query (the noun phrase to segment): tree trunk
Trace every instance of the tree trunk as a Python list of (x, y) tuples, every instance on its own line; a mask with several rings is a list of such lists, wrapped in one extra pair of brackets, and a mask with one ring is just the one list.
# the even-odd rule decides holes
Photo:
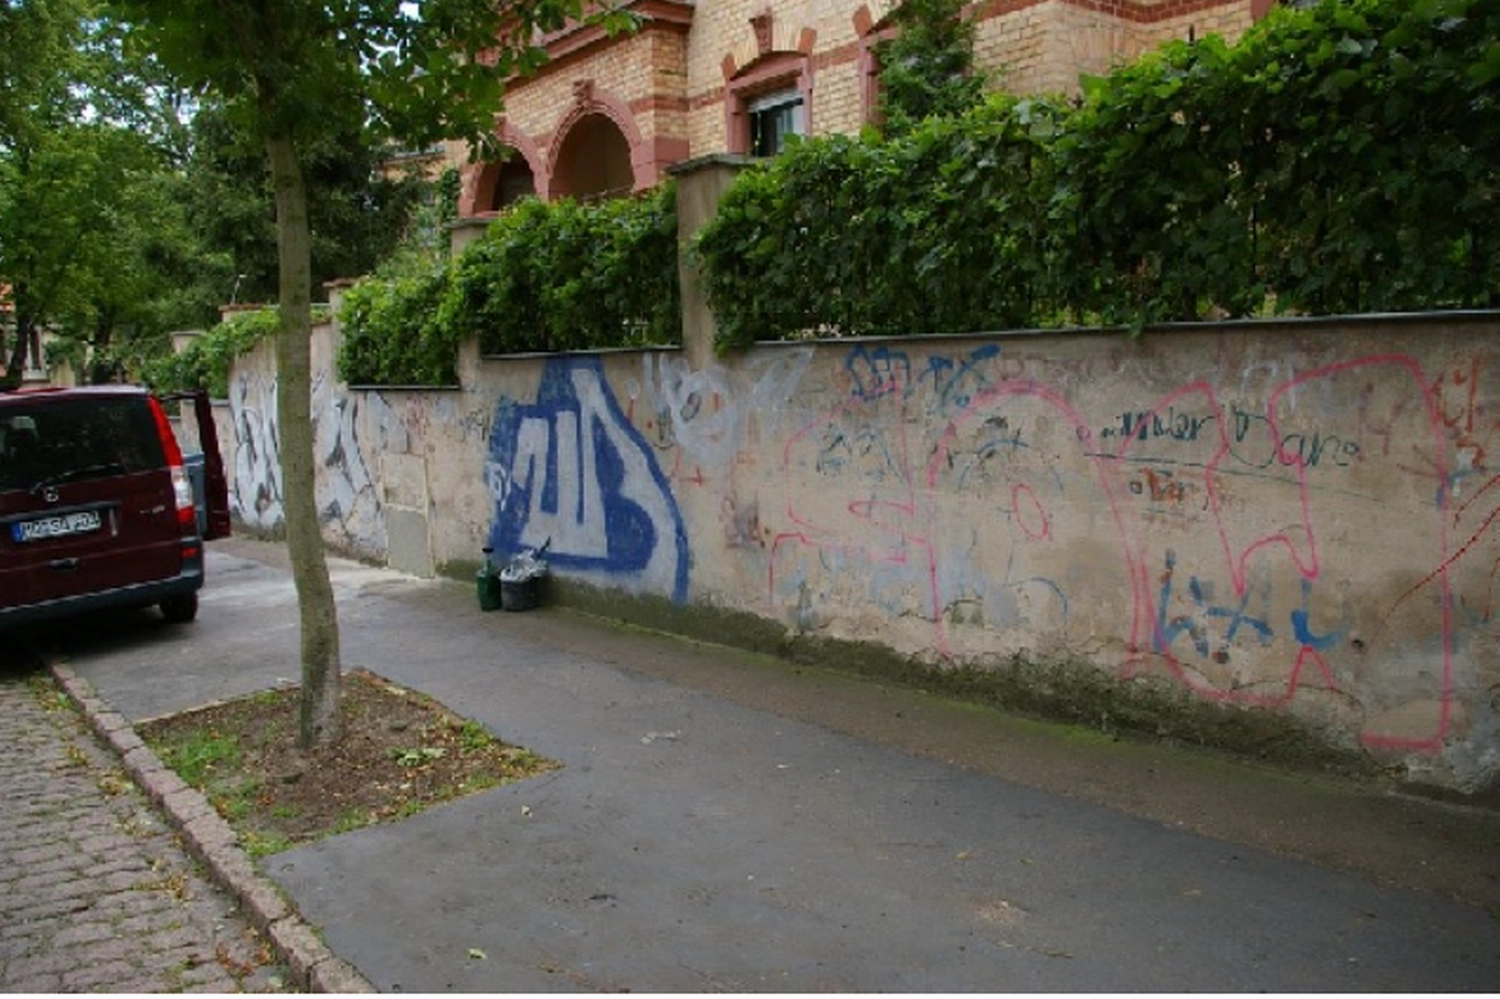
[(29, 346), (33, 338), (35, 323), (29, 315), (19, 315), (16, 327), (16, 336), (6, 365), (4, 381), (8, 387), (19, 387), (24, 379), (29, 353)]
[(11, 291), (11, 300), (14, 306), (14, 339), (8, 357), (0, 356), (0, 368), (4, 372), (0, 377), (0, 386), (11, 388), (19, 386), (23, 381), (28, 350), (36, 323), (26, 282), (16, 282)]
[(341, 736), (339, 635), (334, 597), (328, 573), (315, 498), (313, 425), (311, 419), (311, 283), (310, 238), (305, 187), (295, 144), (288, 135), (269, 136), (266, 143), (275, 197), (278, 230), (280, 326), (276, 344), (278, 378), (277, 410), (280, 433), (284, 513), (289, 551), (300, 610), (302, 673), (300, 724), (300, 744), (304, 749), (330, 744)]

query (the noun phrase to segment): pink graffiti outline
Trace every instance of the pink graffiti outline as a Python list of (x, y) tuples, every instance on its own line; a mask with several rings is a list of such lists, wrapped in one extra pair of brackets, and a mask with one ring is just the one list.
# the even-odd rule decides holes
[[(1132, 589), (1136, 607), (1132, 620), (1130, 646), (1138, 652), (1122, 666), (1122, 675), (1130, 678), (1141, 661), (1141, 649), (1151, 647), (1172, 676), (1199, 697), (1214, 702), (1245, 703), (1266, 708), (1290, 703), (1298, 690), (1306, 661), (1311, 657), (1329, 689), (1339, 689), (1324, 657), (1316, 649), (1301, 645), (1282, 691), (1272, 694), (1221, 688), (1198, 680), (1170, 647), (1160, 648), (1156, 633), (1158, 617), (1157, 597), (1149, 578), (1150, 561), (1141, 542), (1127, 539), (1127, 547), (1134, 547), (1133, 557), (1144, 572), (1134, 576), (1146, 580)], [(1285, 531), (1259, 537), (1237, 554), (1228, 533), (1218, 485), (1219, 467), (1232, 452), (1224, 419), (1213, 420), (1218, 444), (1204, 468), (1203, 476), (1216, 531), (1236, 596), (1244, 596), (1248, 586), (1248, 562), (1259, 549), (1283, 545), (1303, 578), (1316, 579), (1319, 572), (1315, 538), (1310, 528), (1308, 491), (1305, 474), (1299, 476), (1299, 499), (1302, 512), (1302, 530), (1312, 556), (1306, 563)], [(1206, 411), (1219, 414), (1224, 411), (1211, 384), (1201, 379), (1161, 398), (1145, 413), (1148, 419), (1193, 395), (1201, 395)], [(1113, 458), (1126, 461), (1137, 438), (1130, 436), (1123, 439)], [(1272, 413), (1268, 412), (1268, 425), (1281, 460), (1280, 439)]]
[(1311, 516), (1306, 478), (1306, 461), (1300, 453), (1289, 462), (1275, 420), (1275, 408), (1281, 397), (1308, 382), (1359, 368), (1389, 365), (1405, 370), (1420, 393), (1426, 412), (1433, 445), (1432, 475), (1437, 485), (1437, 512), (1440, 557), (1438, 568), (1421, 582), (1393, 602), (1386, 615), (1387, 619), (1411, 593), (1437, 578), (1442, 610), (1441, 639), (1443, 663), (1437, 731), (1425, 738), (1400, 737), (1361, 732), (1361, 741), (1368, 746), (1391, 749), (1407, 749), (1432, 753), (1439, 752), (1451, 726), (1453, 670), (1453, 618), (1449, 571), (1449, 544), (1446, 440), (1436, 397), (1420, 364), (1408, 354), (1380, 354), (1324, 366), (1294, 378), (1273, 392), (1266, 404), (1279, 461), (1296, 465), (1303, 507), (1303, 521), (1312, 541)]
[[(1437, 731), (1429, 737), (1404, 737), (1365, 732), (1359, 738), (1371, 747), (1437, 752), (1451, 727), (1453, 621), (1449, 568), (1463, 552), (1450, 557), (1445, 443), (1436, 401), (1419, 364), (1407, 354), (1380, 354), (1322, 366), (1281, 383), (1266, 400), (1266, 419), (1277, 462), (1295, 471), (1301, 515), (1299, 539), (1284, 531), (1261, 535), (1238, 551), (1230, 537), (1218, 485), (1219, 468), (1231, 452), (1224, 420), (1215, 420), (1217, 446), (1203, 473), (1220, 546), (1237, 596), (1247, 592), (1249, 560), (1262, 549), (1284, 548), (1300, 575), (1309, 581), (1320, 578), (1321, 568), (1305, 455), (1287, 451), (1276, 412), (1282, 399), (1303, 385), (1353, 370), (1389, 365), (1405, 370), (1422, 395), (1434, 447), (1433, 474), (1438, 481), (1439, 567), (1390, 606), (1387, 617), (1412, 593), (1437, 579), (1442, 603), (1443, 666)], [(868, 499), (848, 503), (848, 512), (890, 540), (884, 551), (836, 540), (787, 501), (786, 516), (799, 529), (778, 533), (773, 541), (768, 580), (771, 593), (775, 590), (775, 557), (783, 544), (795, 542), (817, 550), (843, 551), (878, 563), (909, 564), (912, 547), (925, 551), (925, 571), (937, 650), (944, 659), (953, 656), (947, 623), (942, 614), (937, 551), (929, 533), (925, 537), (874, 516), (880, 508), (898, 511), (908, 525), (919, 523), (922, 511), (929, 526), (935, 522), (936, 510), (930, 499), (962, 429), (996, 400), (1020, 396), (1038, 398), (1070, 421), (1080, 442), (1093, 437), (1082, 417), (1058, 392), (1034, 380), (1018, 379), (997, 383), (975, 394), (946, 427), (929, 461), (925, 483), (928, 501), (920, 505), (913, 493), (904, 420), (897, 463), (907, 495), (904, 503)], [(1170, 649), (1153, 652), (1157, 612), (1148, 561), (1119, 500), (1116, 463), (1127, 458), (1135, 437), (1126, 437), (1113, 455), (1086, 451), (1084, 457), (1093, 468), (1118, 534), (1123, 564), (1131, 589), (1132, 611), (1127, 658), (1120, 669), (1127, 678), (1148, 657), (1163, 663), (1174, 678), (1205, 699), (1270, 707), (1287, 705), (1296, 695), (1310, 663), (1330, 691), (1339, 689), (1327, 660), (1315, 647), (1300, 645), (1282, 690), (1269, 694), (1224, 689), (1199, 682)], [(783, 471), (790, 474), (793, 449), (820, 429), (873, 402), (899, 393), (898, 379), (891, 379), (863, 398), (842, 403), (789, 438), (783, 450)], [(1222, 413), (1214, 388), (1202, 379), (1166, 395), (1147, 411), (1151, 417), (1191, 394), (1204, 396), (1211, 412)], [(1050, 517), (1027, 483), (1017, 483), (1011, 494), (1024, 488), (1043, 517), (1042, 535), (1051, 538)], [(1500, 515), (1499, 510), (1486, 519), (1466, 548)]]

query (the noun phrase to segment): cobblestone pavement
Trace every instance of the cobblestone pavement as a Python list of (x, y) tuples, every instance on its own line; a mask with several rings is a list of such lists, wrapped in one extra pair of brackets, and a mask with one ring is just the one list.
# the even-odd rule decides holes
[(286, 992), (290, 978), (276, 962), (274, 952), (240, 913), (234, 900), (209, 882), (113, 755), (99, 745), (46, 671), (0, 663), (0, 788), (5, 804), (0, 811), (0, 992)]

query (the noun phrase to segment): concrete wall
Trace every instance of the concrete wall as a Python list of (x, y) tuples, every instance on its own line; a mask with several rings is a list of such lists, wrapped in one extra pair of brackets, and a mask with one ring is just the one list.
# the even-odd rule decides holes
[[(461, 359), (461, 391), (358, 391), (321, 379), (315, 388), (320, 503), (327, 540), (344, 550), (421, 573), (474, 565), (485, 543), (503, 554), (549, 540), (554, 576), (703, 613), (734, 608), (798, 636), (872, 642), (931, 666), (1010, 670), (1012, 657), (1080, 663), (1120, 681), (1149, 680), (1181, 692), (1185, 703), (1222, 705), (1307, 724), (1324, 739), (1438, 784), (1474, 790), (1500, 775), (1500, 663), (1496, 611), (1500, 505), (1500, 317), (1488, 315), (1205, 326), (1148, 333), (1135, 342), (1112, 332), (780, 344), (694, 364), (680, 351), (481, 359), (470, 349)], [(274, 531), (280, 512), (272, 365), (268, 346), (235, 367), (226, 446), (236, 513), (244, 524)], [(318, 370), (329, 371), (336, 329), (318, 332)]]

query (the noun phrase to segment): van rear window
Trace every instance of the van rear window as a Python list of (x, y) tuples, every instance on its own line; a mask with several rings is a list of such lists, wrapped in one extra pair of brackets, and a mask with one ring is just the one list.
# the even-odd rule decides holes
[(56, 398), (8, 404), (0, 409), (0, 490), (33, 489), (43, 485), (140, 472), (165, 466), (165, 455), (145, 396)]

